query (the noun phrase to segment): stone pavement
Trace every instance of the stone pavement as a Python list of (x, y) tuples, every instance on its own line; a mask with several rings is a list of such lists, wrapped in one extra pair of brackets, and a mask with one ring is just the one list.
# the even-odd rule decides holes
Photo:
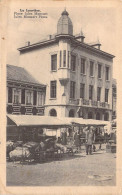
[(67, 156), (59, 160), (51, 161), (43, 163), (37, 164), (38, 163), (24, 164), (22, 165), (18, 163), (13, 164), (12, 162), (8, 162), (7, 165), (7, 185), (10, 186), (115, 186), (116, 184), (116, 159), (115, 154), (110, 153), (106, 153), (104, 149), (100, 151), (98, 150), (97, 152), (92, 155), (87, 155), (83, 152), (69, 157)]

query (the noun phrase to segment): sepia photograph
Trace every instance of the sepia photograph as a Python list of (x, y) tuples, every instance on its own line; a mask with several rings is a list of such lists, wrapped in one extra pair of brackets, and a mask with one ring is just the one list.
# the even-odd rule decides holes
[(117, 16), (115, 7), (110, 6), (69, 6), (69, 4), (64, 3), (48, 6), (41, 6), (41, 3), (33, 6), (26, 3), (19, 6), (9, 4), (7, 11), (7, 17), (6, 70), (6, 132), (6, 186), (9, 187), (67, 187), (65, 186), (85, 187), (90, 186), (95, 187), (99, 186), (104, 187), (115, 187), (117, 184), (117, 121), (117, 94), (118, 90), (117, 85), (118, 62), (116, 38), (118, 33), (117, 28)]

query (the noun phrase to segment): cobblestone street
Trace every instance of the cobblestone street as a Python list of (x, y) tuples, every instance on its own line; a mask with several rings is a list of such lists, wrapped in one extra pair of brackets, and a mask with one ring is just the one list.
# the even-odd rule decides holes
[(106, 153), (105, 150), (100, 150), (102, 151), (98, 151), (92, 155), (87, 155), (83, 152), (69, 157), (67, 156), (59, 160), (44, 162), (46, 163), (36, 164), (32, 163), (28, 165), (26, 164), (20, 165), (22, 164), (17, 163), (13, 164), (12, 162), (8, 162), (7, 165), (7, 185), (10, 186), (115, 186), (116, 184), (116, 155), (112, 153)]

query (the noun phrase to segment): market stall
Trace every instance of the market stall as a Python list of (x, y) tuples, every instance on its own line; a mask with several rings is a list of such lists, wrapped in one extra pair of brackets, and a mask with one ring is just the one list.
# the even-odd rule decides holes
[[(31, 146), (37, 144), (35, 143), (40, 143), (40, 146), (39, 151), (33, 151), (37, 154), (36, 157), (43, 153), (46, 157), (47, 153), (49, 157), (51, 153), (51, 155), (53, 154), (54, 156), (55, 151), (57, 154), (60, 148), (61, 147), (54, 147), (56, 140), (56, 135), (48, 136), (44, 133), (47, 131), (53, 131), (57, 132), (57, 129), (66, 128), (71, 126), (71, 123), (67, 122), (69, 121), (59, 119), (56, 117), (41, 116), (19, 115), (7, 115), (7, 135), (9, 135), (8, 139), (8, 146), (12, 141), (14, 144), (19, 142), (22, 141), (23, 143), (22, 145), (18, 145), (18, 148), (14, 147), (13, 148), (14, 151), (10, 152), (12, 151), (8, 150), (12, 159), (15, 159), (15, 155), (13, 154), (18, 154), (21, 156), (23, 156), (23, 151), (25, 151), (21, 148), (27, 148), (27, 150), (30, 144), (30, 148), (29, 149), (33, 147)], [(14, 132), (15, 129), (15, 133), (12, 133), (11, 137), (10, 135), (10, 131)], [(13, 138), (11, 141), (9, 138), (9, 137)], [(31, 154), (30, 156), (35, 156)], [(13, 155), (14, 157), (11, 156)], [(15, 135), (16, 133), (16, 137)]]
[(80, 134), (80, 136), (81, 144), (85, 142), (85, 131), (87, 131), (91, 125), (92, 126), (94, 127), (94, 132), (96, 141), (99, 142), (103, 139), (104, 142), (104, 133), (105, 135), (104, 127), (106, 127), (107, 131), (112, 131), (110, 130), (111, 126), (111, 123), (108, 121), (97, 120), (91, 119), (76, 118), (72, 118), (71, 118), (66, 117), (61, 119), (64, 119), (71, 123), (73, 128), (72, 127), (72, 132), (74, 132), (78, 130)]
[[(39, 153), (37, 150), (37, 154), (40, 154), (40, 152), (45, 155), (44, 160), (46, 156), (46, 155), (51, 156), (49, 155), (54, 155), (55, 151), (57, 153), (72, 153), (79, 150), (81, 146), (81, 145), (85, 144), (86, 140), (86, 132), (90, 126), (93, 126), (94, 128), (95, 141), (101, 144), (104, 138), (103, 134), (104, 132), (104, 126), (109, 126), (111, 122), (90, 119), (76, 118), (71, 118), (67, 117), (63, 118), (52, 117), (50, 116), (18, 115), (7, 115), (7, 136), (9, 140), (10, 144), (12, 140), (9, 139), (10, 134), (9, 130), (12, 130), (13, 140), (15, 146), (15, 142), (18, 147), (21, 146), (18, 149), (21, 154), (22, 148), (21, 150), (22, 144), (20, 146), (19, 143), (23, 142), (23, 144), (26, 144), (26, 149), (28, 145), (33, 145), (37, 143), (41, 144), (40, 145)], [(40, 157), (43, 158), (43, 155)], [(13, 147), (9, 147), (7, 148), (11, 148)]]

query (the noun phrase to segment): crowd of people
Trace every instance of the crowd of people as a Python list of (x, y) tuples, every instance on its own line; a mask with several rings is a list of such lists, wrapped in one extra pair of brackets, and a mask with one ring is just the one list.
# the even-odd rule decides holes
[[(82, 145), (85, 145), (86, 149), (86, 154), (92, 154), (92, 151), (95, 151), (96, 148), (94, 143), (98, 141), (99, 144), (100, 142), (100, 147), (98, 148), (101, 148), (102, 141), (100, 140), (104, 139), (104, 142), (107, 142), (108, 137), (108, 133), (105, 131), (104, 131), (103, 127), (99, 127), (87, 126), (83, 127), (75, 126), (71, 128), (62, 128), (59, 135), (55, 135), (56, 142), (63, 145), (63, 146), (70, 145), (74, 146), (76, 147), (78, 152), (81, 152), (81, 149)], [(48, 137), (46, 134), (44, 129), (40, 128), (36, 129), (37, 128), (30, 128), (26, 129), (25, 126), (20, 133), (19, 136), (19, 140), (22, 140), (24, 144), (25, 143), (30, 141), (37, 142), (44, 142)], [(48, 136), (51, 137), (55, 137), (53, 136)]]
[[(76, 146), (78, 152), (82, 151), (81, 150), (81, 146), (84, 145), (86, 146), (86, 154), (89, 155), (87, 154), (92, 154), (92, 151), (95, 151), (96, 148), (94, 144), (98, 137), (102, 136), (103, 133), (102, 128), (95, 128), (92, 126), (87, 126), (89, 127), (79, 128), (77, 127), (72, 130), (70, 129), (66, 130), (68, 129), (63, 129), (61, 133), (60, 137), (56, 138), (58, 139), (58, 143), (60, 143), (64, 145), (66, 145), (72, 142), (72, 144)], [(101, 149), (102, 140), (101, 142), (97, 142), (100, 143), (100, 147)], [(106, 139), (107, 137), (107, 132), (106, 134)]]

